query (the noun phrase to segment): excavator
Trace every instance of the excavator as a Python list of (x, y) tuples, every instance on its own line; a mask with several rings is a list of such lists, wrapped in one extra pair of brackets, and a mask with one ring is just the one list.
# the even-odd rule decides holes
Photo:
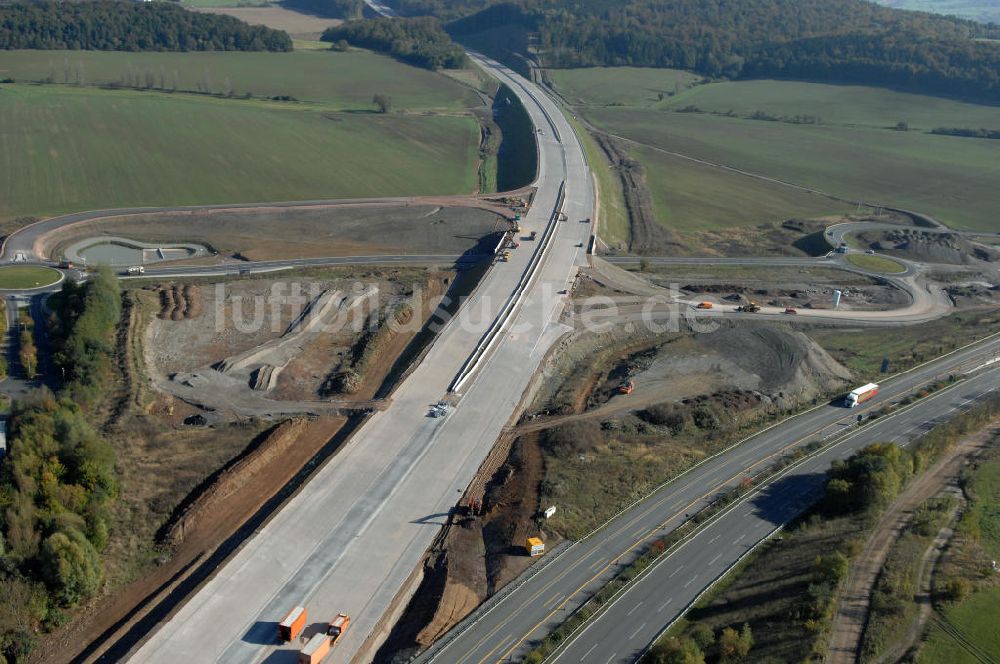
[(737, 307), (736, 312), (752, 313), (756, 313), (760, 311), (760, 306), (755, 302), (751, 300), (748, 300), (747, 303)]

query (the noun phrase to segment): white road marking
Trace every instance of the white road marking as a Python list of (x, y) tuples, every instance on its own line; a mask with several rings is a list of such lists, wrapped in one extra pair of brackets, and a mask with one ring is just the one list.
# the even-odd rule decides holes
[(737, 538), (732, 542), (734, 546), (738, 544), (746, 537), (746, 533), (743, 533)]
[(643, 602), (641, 601), (637, 604), (631, 609), (626, 613), (626, 616), (630, 616), (633, 612), (641, 606)]
[(647, 624), (648, 623), (644, 622), (631, 634), (629, 638), (630, 640), (634, 639), (637, 634), (644, 628), (645, 628)]
[(661, 612), (664, 608), (665, 608), (672, 602), (672, 598), (668, 598), (657, 610), (657, 613)]
[(597, 643), (593, 644), (590, 649), (582, 656), (580, 661), (583, 661), (597, 646)]
[(713, 565), (715, 563), (720, 559), (722, 554), (720, 553), (719, 553), (710, 561), (709, 565)]
[(713, 543), (719, 539), (720, 535), (717, 535), (709, 541), (708, 544), (712, 544)]
[(686, 589), (687, 588), (697, 579), (697, 575), (691, 577), (688, 581), (683, 587)]
[(683, 565), (679, 565), (667, 578), (671, 578), (677, 574), (682, 568), (683, 570)]

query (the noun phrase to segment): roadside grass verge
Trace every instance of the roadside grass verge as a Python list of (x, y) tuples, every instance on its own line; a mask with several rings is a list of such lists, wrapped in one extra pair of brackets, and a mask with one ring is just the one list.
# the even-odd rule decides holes
[(888, 374), (904, 370), (987, 336), (1000, 330), (1000, 312), (992, 310), (957, 313), (928, 323), (892, 329), (891, 333), (875, 330), (864, 330), (818, 329), (807, 333), (837, 360), (849, 368), (858, 380), (878, 378), (883, 360), (888, 359)]
[(846, 260), (853, 265), (863, 269), (884, 274), (895, 274), (905, 272), (905, 267), (896, 261), (882, 256), (865, 254), (852, 253), (846, 256)]
[(305, 110), (294, 105), (155, 93), (18, 85), (5, 87), (0, 98), (0, 125), (11, 129), (0, 136), (0, 159), (20, 165), (0, 175), (0, 221), (26, 215), (42, 216), (98, 208), (433, 194), (463, 194), (476, 190), (479, 130), (472, 116), (433, 116), (332, 113)]
[(599, 199), (599, 218), (598, 235), (609, 247), (627, 247), (630, 236), (628, 212), (625, 203), (620, 178), (611, 168), (604, 154), (588, 131), (568, 113), (566, 117), (578, 136), (585, 151), (588, 163), (596, 179)]

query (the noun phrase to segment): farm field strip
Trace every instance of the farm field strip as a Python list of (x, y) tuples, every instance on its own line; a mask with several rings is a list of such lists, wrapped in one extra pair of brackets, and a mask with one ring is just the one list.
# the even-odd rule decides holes
[(244, 101), (129, 91), (111, 91), (52, 86), (6, 85), (0, 95), (0, 125), (18, 130), (0, 135), (0, 162), (7, 166), (0, 181), (0, 220), (29, 215), (40, 216), (99, 208), (308, 199), (467, 193), (476, 190), (479, 128), (473, 116), (421, 116), (397, 114), (330, 114)]

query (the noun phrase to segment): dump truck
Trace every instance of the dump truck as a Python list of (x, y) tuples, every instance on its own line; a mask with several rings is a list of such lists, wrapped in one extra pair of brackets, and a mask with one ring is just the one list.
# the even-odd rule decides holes
[(289, 642), (297, 638), (306, 624), (307, 616), (305, 608), (301, 606), (296, 606), (290, 611), (278, 625), (278, 634), (280, 641)]
[(504, 250), (502, 254), (502, 260), (505, 262), (509, 261), (511, 253), (510, 250)]
[(326, 634), (321, 632), (313, 635), (303, 648), (299, 651), (299, 664), (318, 664), (330, 651), (332, 643), (330, 637)]
[(844, 400), (845, 404), (848, 408), (853, 408), (877, 395), (879, 386), (874, 383), (869, 383), (853, 390), (846, 395)]
[(705, 310), (714, 308), (713, 307), (713, 303), (708, 301), (704, 301), (699, 303), (696, 307), (698, 309), (705, 309)]
[(736, 312), (752, 313), (756, 313), (760, 311), (760, 306), (756, 302), (750, 301), (745, 304), (737, 307)]
[(350, 617), (346, 614), (340, 613), (330, 622), (326, 632), (330, 637), (331, 645), (335, 645), (337, 641), (347, 629), (350, 623)]
[(526, 542), (526, 546), (529, 556), (534, 557), (543, 555), (545, 548), (544, 542), (540, 538), (534, 537), (529, 537)]

